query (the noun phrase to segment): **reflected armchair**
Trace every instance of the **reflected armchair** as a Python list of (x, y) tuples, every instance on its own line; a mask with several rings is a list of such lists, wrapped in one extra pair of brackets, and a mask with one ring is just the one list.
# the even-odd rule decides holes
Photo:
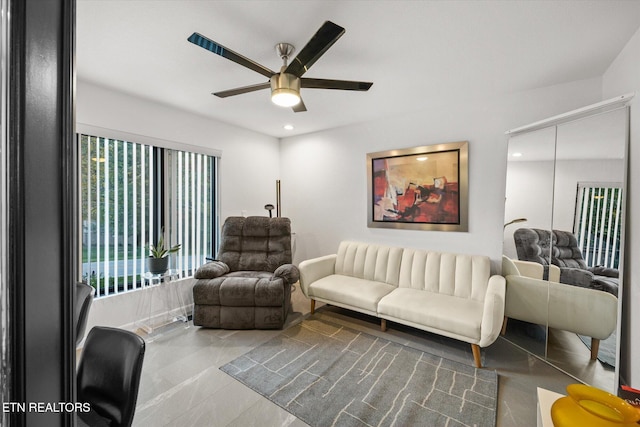
[(223, 226), (221, 244), (217, 259), (205, 264), (198, 269), (194, 276), (198, 280), (193, 288), (194, 308), (193, 325), (213, 328), (232, 329), (278, 329), (283, 327), (291, 305), (291, 287), (299, 278), (299, 270), (292, 263), (290, 219), (279, 217), (273, 218), (257, 217), (228, 217)]
[(541, 264), (545, 267), (545, 274), (543, 278), (553, 280), (547, 276), (549, 265), (554, 265), (560, 268), (559, 282), (566, 284), (605, 291), (617, 296), (618, 292), (618, 270), (598, 266), (594, 267), (588, 267), (578, 246), (575, 236), (569, 232), (558, 230), (553, 231), (530, 228), (520, 228), (514, 232), (514, 237), (518, 259), (524, 261), (529, 261)]

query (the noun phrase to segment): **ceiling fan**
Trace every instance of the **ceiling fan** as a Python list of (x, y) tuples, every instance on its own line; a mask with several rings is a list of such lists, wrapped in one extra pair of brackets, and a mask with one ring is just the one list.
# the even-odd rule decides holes
[(310, 78), (302, 77), (317, 60), (345, 33), (345, 29), (327, 20), (292, 61), (288, 65), (287, 63), (294, 50), (294, 46), (288, 43), (280, 43), (275, 46), (277, 53), (283, 59), (283, 64), (279, 72), (275, 72), (270, 69), (235, 52), (195, 32), (187, 40), (192, 43), (245, 67), (257, 72), (270, 79), (268, 82), (212, 93), (214, 95), (222, 98), (270, 88), (272, 102), (278, 105), (292, 108), (295, 113), (307, 110), (300, 96), (300, 88), (330, 89), (360, 91), (367, 91), (373, 83), (367, 82)]

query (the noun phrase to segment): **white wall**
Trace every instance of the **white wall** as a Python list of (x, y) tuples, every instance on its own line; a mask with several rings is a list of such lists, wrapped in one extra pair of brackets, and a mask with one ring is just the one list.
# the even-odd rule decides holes
[(503, 253), (512, 259), (517, 259), (517, 254), (513, 234), (520, 227), (547, 229), (551, 228), (553, 208), (554, 165), (553, 161), (509, 161), (507, 168), (505, 211), (505, 223), (517, 218), (526, 218), (526, 222), (518, 223), (504, 227)]
[(626, 245), (624, 278), (626, 285), (625, 325), (628, 326), (626, 340), (627, 345), (626, 360), (630, 363), (626, 366), (621, 366), (621, 373), (632, 387), (640, 388), (640, 330), (640, 265), (638, 261), (640, 254), (640, 219), (638, 215), (640, 211), (640, 28), (603, 75), (603, 95), (604, 99), (631, 92), (637, 93), (631, 105), (631, 130), (629, 152), (629, 163), (628, 190), (629, 200), (626, 221)]
[[(386, 117), (373, 122), (283, 139), (281, 143), (284, 215), (290, 216), (297, 235), (296, 262), (309, 258), (335, 252), (340, 240), (351, 239), (454, 252), (488, 254), (493, 260), (496, 267), (502, 252), (502, 233), (504, 209), (507, 138), (504, 131), (601, 100), (601, 80), (597, 78), (506, 96), (485, 99), (455, 100), (445, 105), (395, 117)], [(462, 140), (469, 140), (469, 232), (453, 232), (415, 231), (367, 228), (366, 166), (365, 153)]]
[(278, 139), (191, 113), (108, 89), (80, 80), (77, 86), (77, 122), (84, 124), (186, 144), (207, 147), (222, 151), (220, 176), (221, 218), (234, 215), (240, 215), (244, 211), (249, 215), (267, 215), (263, 205), (270, 203), (275, 204), (275, 182), (279, 177), (280, 167), (279, 144)]
[[(268, 215), (263, 206), (268, 203), (275, 204), (275, 181), (280, 178), (280, 160), (278, 139), (153, 102), (127, 95), (80, 80), (77, 86), (77, 123), (98, 127), (185, 144), (211, 148), (222, 152), (219, 172), (220, 190), (221, 219), (234, 215)], [(92, 326), (99, 325), (130, 328), (139, 316), (138, 307), (139, 298), (148, 296), (148, 291), (139, 291), (95, 300), (90, 313), (88, 331)], [(191, 281), (183, 281), (182, 289), (188, 304), (191, 300), (190, 293)]]

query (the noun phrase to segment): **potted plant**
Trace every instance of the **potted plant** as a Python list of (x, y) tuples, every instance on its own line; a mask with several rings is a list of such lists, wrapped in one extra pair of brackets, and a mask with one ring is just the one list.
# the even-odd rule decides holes
[(181, 248), (181, 244), (177, 244), (171, 247), (165, 247), (164, 236), (164, 229), (162, 229), (158, 240), (156, 244), (148, 244), (147, 247), (149, 251), (149, 257), (147, 260), (147, 269), (152, 274), (164, 274), (168, 269), (168, 264), (169, 260), (168, 255), (172, 253), (176, 253)]

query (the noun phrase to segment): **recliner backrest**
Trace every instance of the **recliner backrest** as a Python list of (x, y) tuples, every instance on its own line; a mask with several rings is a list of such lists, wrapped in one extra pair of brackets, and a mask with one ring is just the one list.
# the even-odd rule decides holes
[(564, 267), (586, 269), (588, 268), (581, 252), (578, 246), (577, 240), (574, 234), (570, 232), (558, 230), (552, 230), (555, 237), (554, 241), (554, 245), (552, 249), (552, 263), (560, 267)]
[(77, 394), (79, 402), (89, 403), (92, 409), (101, 416), (111, 420), (111, 426), (130, 426), (134, 416), (145, 350), (145, 342), (141, 337), (131, 332), (122, 329), (96, 326), (88, 334), (82, 353), (77, 374)]
[(229, 266), (230, 271), (261, 271), (274, 272), (280, 265), (292, 263), (291, 236), (291, 224), (289, 218), (279, 217), (273, 218), (253, 216), (251, 217), (228, 217), (222, 227), (221, 244), (217, 259), (223, 262)]
[(552, 236), (550, 230), (530, 228), (519, 228), (514, 233), (514, 238), (517, 254), (519, 260), (536, 262), (543, 265), (551, 265), (550, 258), (551, 245), (555, 245), (555, 235), (552, 241)]

